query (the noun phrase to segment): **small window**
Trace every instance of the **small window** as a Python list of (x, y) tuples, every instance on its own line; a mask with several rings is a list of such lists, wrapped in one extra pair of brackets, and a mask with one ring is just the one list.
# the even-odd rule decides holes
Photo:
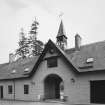
[(24, 85), (24, 94), (29, 94), (29, 85)]
[(8, 88), (8, 94), (12, 94), (12, 85), (9, 85)]
[(55, 58), (51, 58), (47, 59), (47, 65), (49, 68), (52, 67), (57, 67), (57, 58), (53, 57)]

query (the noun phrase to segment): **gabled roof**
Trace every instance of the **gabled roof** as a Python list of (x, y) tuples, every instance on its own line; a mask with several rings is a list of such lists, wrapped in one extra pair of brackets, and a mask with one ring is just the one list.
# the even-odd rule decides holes
[[(99, 71), (105, 71), (105, 41), (100, 42), (87, 45), (81, 47), (79, 51), (76, 51), (75, 48), (68, 49), (65, 51), (63, 51), (60, 47), (55, 44), (50, 40), (49, 40), (47, 44), (46, 44), (44, 49), (41, 55), (40, 56), (36, 56), (32, 58), (20, 59), (15, 62), (11, 63), (7, 63), (3, 64), (0, 65), (0, 80), (17, 79), (24, 78), (28, 78), (33, 76), (37, 70), (37, 69), (40, 65), (41, 61), (42, 62), (45, 55), (49, 49), (50, 48), (52, 47), (53, 48), (59, 53), (61, 57), (63, 57), (65, 61), (70, 67), (75, 72), (79, 73)], [(87, 62), (87, 59), (91, 58), (90, 59), (91, 62)], [(25, 72), (25, 69), (28, 69), (28, 71), (26, 70)]]
[(64, 58), (69, 65), (71, 67), (72, 67), (75, 72), (78, 72), (76, 68), (70, 61), (67, 57), (66, 53), (58, 46), (55, 44), (50, 40), (49, 40), (44, 49), (42, 53), (38, 59), (35, 65), (33, 70), (30, 72), (30, 76), (32, 76), (36, 71), (40, 63), (42, 62), (45, 55), (49, 49), (50, 48), (55, 48), (56, 50), (60, 55), (61, 56)]
[[(69, 65), (69, 66), (73, 67), (74, 70), (76, 70), (75, 68), (69, 60), (67, 59), (66, 54), (63, 50), (62, 50), (50, 40), (49, 40), (47, 44), (46, 44), (44, 49), (41, 55), (39, 56), (37, 56), (33, 58), (28, 58), (23, 60), (19, 60), (15, 62), (11, 63), (4, 64), (0, 66), (0, 80), (16, 79), (25, 78), (32, 77), (36, 71), (41, 62), (42, 62), (45, 55), (49, 49), (51, 47), (56, 49), (60, 55), (61, 56), (64, 58)], [(28, 67), (29, 71), (30, 72), (24, 72), (25, 68), (26, 70)], [(13, 73), (11, 72), (15, 71), (17, 72)]]

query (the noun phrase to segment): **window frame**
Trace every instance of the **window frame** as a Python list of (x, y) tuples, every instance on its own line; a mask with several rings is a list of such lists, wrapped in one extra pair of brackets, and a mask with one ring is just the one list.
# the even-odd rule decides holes
[(13, 86), (12, 85), (8, 85), (8, 94), (12, 94), (13, 92)]
[(52, 58), (48, 58), (47, 61), (47, 67), (50, 68), (57, 67), (58, 65), (58, 61), (57, 57), (50, 57)]
[(24, 84), (24, 94), (29, 94), (29, 85), (28, 84)]

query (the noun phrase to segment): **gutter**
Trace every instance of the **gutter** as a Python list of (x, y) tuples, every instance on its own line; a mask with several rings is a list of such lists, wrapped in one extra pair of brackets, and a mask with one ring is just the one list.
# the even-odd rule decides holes
[(13, 98), (15, 101), (15, 79), (13, 79), (13, 90), (14, 88), (13, 93)]

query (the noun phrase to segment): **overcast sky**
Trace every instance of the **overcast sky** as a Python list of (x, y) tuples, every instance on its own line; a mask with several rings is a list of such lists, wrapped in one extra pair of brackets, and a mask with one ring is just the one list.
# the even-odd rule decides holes
[(52, 39), (55, 43), (55, 38), (57, 34), (61, 18), (59, 18), (59, 15), (62, 11), (64, 14), (62, 17), (65, 29), (68, 39), (68, 47), (73, 47), (74, 45), (74, 37), (77, 32), (82, 38), (82, 44), (92, 43), (94, 42), (101, 41), (105, 40), (105, 0), (0, 0), (0, 63), (8, 62), (8, 55), (16, 49), (18, 44), (20, 28), (23, 27), (26, 33), (28, 33), (30, 27), (35, 17), (36, 17), (40, 24), (39, 27), (38, 39), (39, 39), (45, 42), (44, 43), (48, 41), (48, 39)]

